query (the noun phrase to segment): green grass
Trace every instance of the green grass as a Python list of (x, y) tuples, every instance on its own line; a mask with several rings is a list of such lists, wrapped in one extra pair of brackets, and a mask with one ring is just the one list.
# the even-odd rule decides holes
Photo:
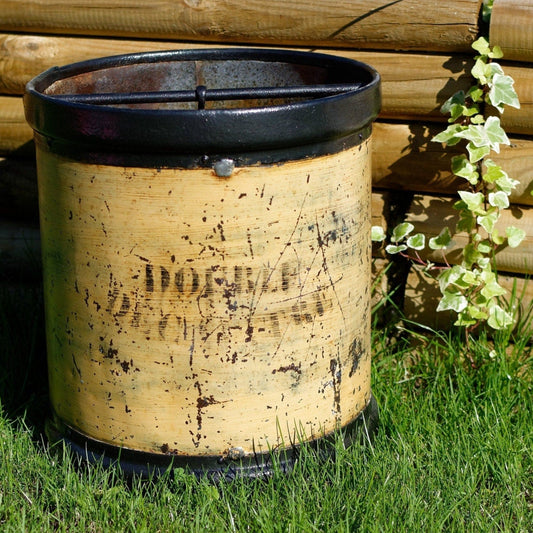
[(267, 480), (239, 480), (214, 486), (204, 480), (200, 482), (182, 470), (156, 481), (124, 481), (116, 471), (96, 467), (77, 469), (66, 453), (50, 453), (42, 437), (47, 400), (41, 309), (38, 295), (4, 291), (0, 296), (0, 363), (3, 369), (0, 379), (0, 532), (23, 531), (180, 531), (335, 532), (339, 531), (412, 532), (533, 532), (533, 391), (531, 346), (523, 338), (515, 340), (515, 350), (506, 350), (509, 339), (503, 335), (495, 340), (493, 357), (489, 358), (489, 343), (482, 339), (471, 344), (470, 352), (478, 368), (459, 362), (465, 347), (459, 335), (435, 336), (429, 341), (419, 340), (410, 332), (391, 345), (390, 332), (374, 331), (373, 391), (380, 405), (380, 430), (373, 442), (344, 449), (338, 440), (335, 458), (319, 462), (311, 452), (305, 453), (290, 476), (277, 472)]

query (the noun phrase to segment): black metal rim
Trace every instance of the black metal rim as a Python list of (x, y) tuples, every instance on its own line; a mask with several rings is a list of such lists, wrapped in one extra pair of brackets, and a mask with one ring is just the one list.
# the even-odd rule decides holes
[[(194, 160), (192, 165), (209, 166), (205, 160), (221, 154), (246, 163), (259, 162), (273, 162), (286, 160), (294, 150), (295, 158), (301, 158), (305, 151), (302, 147), (324, 145), (324, 149), (314, 149), (315, 153), (331, 153), (362, 142), (369, 134), (369, 126), (376, 117), (380, 108), (380, 75), (371, 67), (361, 62), (328, 54), (268, 49), (221, 49), (185, 50), (131, 54), (92, 60), (47, 70), (28, 83), (24, 99), (26, 119), (35, 131), (46, 138), (50, 150), (66, 155), (114, 153), (114, 157), (107, 157), (114, 164), (124, 164), (130, 156), (140, 153), (184, 155)], [(323, 67), (339, 74), (344, 83), (354, 83), (355, 90), (286, 104), (255, 108), (181, 110), (165, 110), (120, 108), (70, 101), (43, 93), (54, 82), (84, 73), (120, 66), (167, 61), (192, 61), (197, 60), (225, 61), (230, 60), (274, 61)], [(276, 149), (283, 152), (281, 157), (275, 155)]]
[[(206, 476), (215, 481), (225, 479), (265, 477), (272, 474), (276, 467), (285, 473), (291, 471), (298, 460), (302, 445), (296, 443), (289, 447), (254, 454), (243, 459), (234, 460), (219, 456), (189, 456), (154, 454), (109, 445), (93, 439), (65, 425), (55, 414), (48, 422), (46, 431), (49, 441), (53, 444), (63, 444), (72, 451), (75, 457), (84, 464), (100, 463), (106, 467), (118, 467), (122, 473), (128, 477), (138, 476), (145, 478), (162, 476), (166, 471), (171, 474), (174, 468), (182, 468), (198, 477)], [(372, 440), (377, 430), (379, 414), (376, 399), (371, 395), (368, 404), (354, 420), (341, 429), (345, 445)], [(333, 433), (305, 444), (325, 457), (331, 456), (334, 451), (333, 441), (338, 433)]]

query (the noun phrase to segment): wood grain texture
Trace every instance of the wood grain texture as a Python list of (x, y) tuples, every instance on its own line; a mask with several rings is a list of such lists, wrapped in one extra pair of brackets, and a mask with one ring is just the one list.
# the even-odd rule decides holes
[(0, 156), (13, 155), (21, 152), (30, 155), (34, 153), (33, 147), (28, 144), (32, 142), (33, 136), (33, 132), (31, 128), (25, 120), (23, 102), (21, 97), (7, 96), (0, 96)]
[[(464, 144), (445, 148), (439, 143), (430, 141), (442, 129), (442, 125), (414, 123), (407, 124), (375, 122), (373, 134), (373, 184), (375, 188), (443, 194), (454, 194), (459, 189), (466, 189), (467, 183), (464, 179), (455, 177), (451, 171), (451, 158), (460, 153), (465, 153)], [(511, 202), (516, 204), (533, 205), (533, 139), (521, 137), (511, 137), (511, 146), (502, 146), (499, 154), (494, 154), (490, 157), (498, 164), (513, 178), (520, 182), (511, 196)]]
[[(372, 274), (374, 291), (372, 302), (374, 308), (383, 303), (383, 299), (387, 298), (399, 290), (405, 289), (405, 297), (401, 308), (406, 319), (418, 324), (439, 330), (449, 330), (452, 326), (456, 319), (456, 314), (451, 311), (436, 312), (437, 307), (442, 296), (437, 281), (432, 277), (426, 274), (418, 267), (412, 265), (400, 286), (392, 281), (391, 270), (395, 270), (395, 265), (387, 259), (374, 258), (372, 264)], [(522, 320), (527, 320), (533, 301), (533, 283), (527, 277), (510, 273), (501, 272), (497, 275), (499, 283), (508, 292), (502, 299), (511, 308), (516, 308), (515, 324), (519, 325)], [(394, 312), (387, 306), (379, 308), (384, 320), (390, 320), (390, 314)]]
[(451, 9), (448, 3), (429, 0), (381, 0), (370, 3), (363, 0), (351, 0), (343, 2), (332, 0), (293, 2), (274, 0), (266, 4), (259, 0), (249, 0), (245, 3), (238, 0), (168, 0), (136, 2), (129, 0), (114, 0), (86, 2), (73, 2), (69, 0), (1, 0), (0, 5), (0, 29), (9, 31), (107, 36), (205, 41), (289, 44), (308, 46), (325, 46), (440, 51), (468, 51), (478, 32), (478, 16), (482, 0), (455, 0)]
[(0, 216), (15, 220), (38, 221), (38, 195), (37, 186), (36, 167), (34, 159), (8, 158), (0, 158)]
[(489, 39), (492, 45), (499, 45), (504, 53), (504, 57), (508, 60), (525, 61), (533, 61), (533, 0), (495, 0), (493, 7), (490, 25), (490, 30)]
[[(414, 267), (409, 273), (405, 287), (405, 301), (403, 310), (406, 318), (420, 324), (433, 328), (448, 330), (456, 320), (456, 314), (450, 311), (438, 312), (436, 310), (442, 296), (437, 282)], [(533, 301), (533, 282), (525, 277), (503, 272), (498, 275), (499, 284), (508, 292), (502, 299), (510, 306), (516, 304), (516, 323), (526, 316)], [(516, 297), (512, 298), (514, 293)]]
[(505, 111), (501, 117), (501, 124), (508, 133), (513, 133), (531, 135), (533, 134), (533, 67), (528, 63), (511, 63), (502, 61), (501, 64), (504, 70), (505, 74), (510, 76), (515, 80), (514, 87), (520, 101), (520, 108), (517, 109), (506, 105)]
[[(533, 208), (525, 206), (515, 206), (503, 211), (500, 219), (496, 226), (500, 233), (505, 236), (505, 227), (514, 226), (525, 230), (526, 236), (522, 243), (516, 248), (505, 246), (498, 248), (495, 255), (498, 271), (522, 274), (530, 274), (533, 270)], [(452, 233), (458, 220), (458, 211), (453, 208), (456, 198), (424, 195), (414, 195), (411, 205), (404, 220), (412, 223), (415, 227), (415, 232), (421, 232), (428, 238), (438, 235), (445, 226), (449, 227)], [(460, 233), (453, 236), (454, 245), (446, 251), (446, 259), (451, 265), (460, 263), (462, 250), (467, 243), (466, 235)], [(436, 263), (444, 263), (442, 251), (423, 250), (421, 256)]]
[[(468, 73), (472, 65), (472, 56), (434, 54), (336, 50), (317, 49), (316, 51), (342, 56), (364, 62), (376, 68), (382, 77), (382, 107), (381, 118), (386, 118), (405, 121), (412, 120), (427, 120), (443, 122), (447, 119), (440, 113), (441, 104), (458, 90), (467, 90), (474, 81)], [(214, 45), (153, 41), (110, 39), (99, 39), (80, 37), (62, 37), (35, 35), (0, 34), (0, 94), (22, 94), (26, 83), (32, 78), (46, 69), (79, 61), (112, 55), (140, 52), (193, 48), (209, 48)], [(521, 102), (521, 108), (517, 110), (508, 107), (502, 117), (502, 122), (508, 133), (533, 134), (533, 70), (526, 64), (503, 62), (504, 71), (515, 79), (515, 87)]]
[[(415, 54), (383, 52), (329, 50), (320, 49), (316, 52), (338, 55), (366, 63), (377, 69), (382, 78), (382, 116), (401, 119), (405, 118), (426, 119), (441, 121), (445, 120), (440, 111), (440, 105), (457, 90), (467, 90), (473, 81), (466, 73), (472, 64), (471, 57), (464, 55)], [(22, 94), (26, 83), (36, 75), (51, 67), (111, 55), (161, 50), (212, 47), (212, 45), (150, 41), (137, 41), (113, 39), (94, 39), (79, 37), (64, 37), (0, 34), (0, 94)]]

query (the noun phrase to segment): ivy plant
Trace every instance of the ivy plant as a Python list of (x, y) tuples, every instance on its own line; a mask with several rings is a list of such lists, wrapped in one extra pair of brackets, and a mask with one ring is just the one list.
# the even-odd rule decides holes
[[(509, 197), (519, 182), (513, 179), (496, 163), (490, 158), (491, 153), (499, 153), (501, 145), (510, 143), (497, 115), (504, 112), (505, 106), (520, 107), (513, 80), (496, 61), (504, 55), (498, 46), (491, 48), (485, 38), (481, 37), (471, 45), (477, 53), (471, 73), (476, 82), (468, 91), (459, 91), (442, 104), (441, 113), (449, 115), (448, 126), (431, 140), (451, 147), (464, 142), (466, 152), (452, 158), (451, 169), (454, 175), (466, 181), (466, 189), (458, 191), (458, 201), (453, 205), (460, 215), (454, 230), (445, 227), (438, 236), (427, 239), (422, 233), (414, 233), (414, 226), (407, 222), (397, 225), (388, 237), (382, 227), (372, 227), (372, 241), (387, 242), (385, 252), (407, 257), (437, 279), (442, 296), (436, 311), (455, 311), (457, 318), (454, 325), (466, 327), (467, 335), (482, 323), (487, 323), (492, 329), (505, 329), (513, 323), (513, 315), (499, 303), (506, 291), (498, 282), (494, 259), (496, 249), (504, 246), (517, 247), (525, 237), (524, 231), (511, 225), (501, 232), (496, 226), (503, 210), (509, 207)], [(466, 234), (467, 241), (458, 264), (450, 265), (446, 259), (446, 250), (453, 245), (452, 236), (459, 233)], [(427, 247), (432, 250), (442, 250), (444, 266), (438, 266), (421, 258), (420, 252)]]

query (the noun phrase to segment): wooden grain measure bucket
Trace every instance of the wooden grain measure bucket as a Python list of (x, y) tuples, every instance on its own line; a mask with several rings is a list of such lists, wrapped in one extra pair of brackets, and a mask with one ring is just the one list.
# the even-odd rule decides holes
[(50, 391), (54, 419), (49, 433), (87, 459), (119, 460), (125, 470), (138, 472), (175, 465), (222, 475), (267, 472), (271, 451), (282, 450), (288, 465), (299, 442), (315, 442), (340, 428), (348, 431), (364, 418), (371, 427), (377, 415), (370, 388), (370, 129), (380, 107), (379, 76), (370, 66), (329, 55), (275, 50), (219, 49), (135, 54), (88, 61), (46, 71), (28, 84), (25, 96), (26, 118), (34, 130), (37, 153)]

